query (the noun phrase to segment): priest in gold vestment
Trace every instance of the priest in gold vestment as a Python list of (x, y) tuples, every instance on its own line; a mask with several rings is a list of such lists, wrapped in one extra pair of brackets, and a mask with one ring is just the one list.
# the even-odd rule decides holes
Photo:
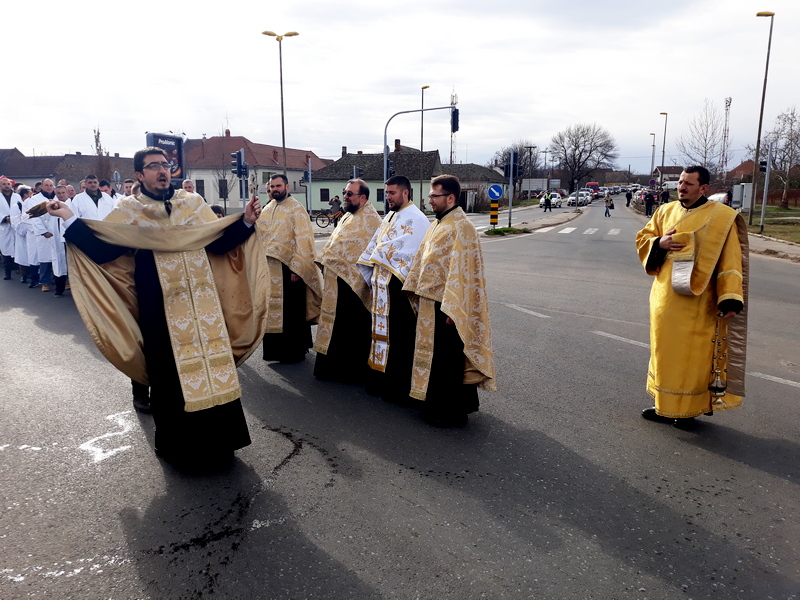
[(322, 295), (322, 276), (314, 261), (315, 255), (314, 237), (308, 213), (289, 193), (288, 181), (285, 175), (277, 174), (270, 177), (269, 186), (270, 202), (263, 208), (258, 223), (257, 233), (266, 257), (270, 283), (268, 294), (268, 313), (266, 331), (263, 340), (263, 360), (296, 363), (302, 361), (312, 344), (311, 325), (318, 320)]
[(236, 369), (258, 346), (266, 317), (266, 272), (256, 236), (252, 236), (260, 208), (257, 199), (248, 203), (244, 214), (218, 219), (200, 196), (171, 188), (169, 158), (161, 148), (149, 147), (134, 154), (134, 167), (142, 193), (122, 199), (103, 222), (77, 218), (67, 204), (56, 200), (47, 204), (49, 213), (64, 220), (73, 296), (82, 318), (99, 350), (114, 366), (134, 380), (151, 388), (150, 398), (155, 426), (155, 451), (166, 460), (181, 466), (202, 465), (228, 460), (234, 451), (251, 443), (241, 403), (241, 390)]
[(432, 179), (429, 203), (437, 218), (427, 231), (405, 281), (403, 290), (410, 295), (417, 310), (416, 334), (410, 396), (423, 401), (423, 415), (429, 423), (438, 426), (458, 426), (466, 423), (468, 414), (479, 409), (478, 389), (495, 390), (495, 374), (487, 297), (481, 245), (476, 229), (459, 206), (460, 182), (454, 175), (442, 175)]
[(368, 364), (371, 338), (371, 292), (358, 267), (357, 261), (381, 223), (381, 218), (369, 200), (369, 187), (362, 179), (351, 179), (344, 190), (344, 209), (346, 213), (317, 257), (317, 263), (322, 267), (324, 284), (322, 305), (314, 348), (316, 355), (314, 374), (317, 379), (342, 381), (348, 383), (364, 383), (370, 371)]
[(704, 167), (687, 167), (681, 175), (678, 189), (679, 201), (662, 205), (636, 237), (638, 254), (647, 274), (655, 277), (650, 294), (650, 341), (651, 353), (647, 379), (647, 392), (655, 401), (655, 406), (644, 410), (641, 415), (648, 420), (673, 424), (678, 427), (693, 426), (694, 417), (740, 406), (744, 394), (747, 318), (748, 263), (748, 240), (744, 220), (734, 209), (709, 200), (704, 196), (711, 176)]

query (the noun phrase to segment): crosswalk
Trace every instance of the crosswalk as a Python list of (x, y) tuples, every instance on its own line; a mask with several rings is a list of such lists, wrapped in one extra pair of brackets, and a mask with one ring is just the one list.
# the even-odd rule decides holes
[[(588, 228), (582, 231), (575, 227), (566, 227), (554, 226), (552, 227), (546, 227), (534, 230), (532, 234), (543, 234), (553, 232), (560, 234), (568, 234), (578, 232), (584, 235), (593, 235), (599, 233), (602, 235), (616, 236), (621, 234), (622, 230), (618, 228), (612, 228), (607, 231), (601, 231), (600, 228)], [(489, 226), (480, 226), (475, 229), (480, 232), (489, 229)]]

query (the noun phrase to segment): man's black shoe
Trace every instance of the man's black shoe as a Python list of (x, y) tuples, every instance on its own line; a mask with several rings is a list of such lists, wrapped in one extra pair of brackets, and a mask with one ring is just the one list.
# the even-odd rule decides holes
[(136, 410), (143, 413), (147, 414), (151, 414), (151, 404), (149, 400), (138, 396), (133, 396), (133, 405)]
[(641, 414), (644, 419), (655, 422), (667, 424), (674, 424), (675, 419), (673, 418), (665, 417), (657, 414), (655, 407), (651, 407), (643, 410)]

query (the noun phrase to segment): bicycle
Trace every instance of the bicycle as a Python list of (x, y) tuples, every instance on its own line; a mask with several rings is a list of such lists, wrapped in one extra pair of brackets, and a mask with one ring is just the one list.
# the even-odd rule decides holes
[(341, 210), (333, 214), (321, 213), (316, 215), (315, 221), (318, 226), (323, 228), (327, 227), (333, 220), (335, 226), (337, 225), (340, 218), (345, 214)]

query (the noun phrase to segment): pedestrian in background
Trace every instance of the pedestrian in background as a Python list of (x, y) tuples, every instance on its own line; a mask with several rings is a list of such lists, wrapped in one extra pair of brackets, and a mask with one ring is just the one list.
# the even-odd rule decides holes
[(611, 217), (610, 210), (613, 206), (613, 201), (610, 193), (606, 192), (604, 198), (605, 210), (604, 217)]

